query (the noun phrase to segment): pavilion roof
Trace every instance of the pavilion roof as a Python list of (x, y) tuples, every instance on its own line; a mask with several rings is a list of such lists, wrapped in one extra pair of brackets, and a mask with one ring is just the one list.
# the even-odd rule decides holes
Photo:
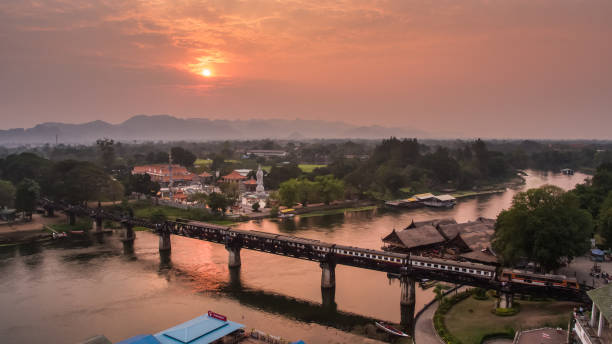
[(588, 296), (593, 302), (604, 316), (608, 322), (612, 322), (612, 284), (608, 284), (604, 286), (593, 290), (587, 291)]
[(238, 172), (237, 171), (233, 171), (227, 175), (223, 176), (223, 179), (232, 180), (243, 180), (247, 178)]
[(248, 180), (244, 182), (244, 184), (249, 185), (257, 185), (257, 181), (256, 180), (251, 178), (251, 179)]

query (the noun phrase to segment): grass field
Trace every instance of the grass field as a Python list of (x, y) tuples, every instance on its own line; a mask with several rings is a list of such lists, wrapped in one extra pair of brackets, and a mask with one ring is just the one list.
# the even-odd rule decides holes
[(491, 299), (482, 301), (469, 297), (452, 307), (445, 316), (444, 321), (448, 330), (464, 344), (480, 343), (480, 339), (486, 334), (502, 332), (511, 327), (516, 331), (547, 326), (567, 328), (570, 315), (576, 304), (569, 302), (535, 302), (514, 300), (520, 303), (521, 309), (517, 315), (504, 317), (491, 314), (495, 302)]
[(194, 165), (199, 166), (203, 166), (201, 167), (207, 166), (213, 163), (211, 159), (196, 159), (196, 162), (195, 160)]
[(314, 171), (314, 169), (322, 167), (325, 167), (326, 165), (305, 164), (299, 164), (298, 167), (305, 173), (310, 173)]

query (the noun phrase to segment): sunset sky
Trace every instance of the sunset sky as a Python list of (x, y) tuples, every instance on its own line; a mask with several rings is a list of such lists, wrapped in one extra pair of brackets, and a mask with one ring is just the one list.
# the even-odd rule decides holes
[(612, 0), (562, 0), (310, 1), (298, 0), (256, 1), (185, 1), (181, 0), (99, 1), (71, 0), (1, 0), (0, 13), (0, 128), (27, 127), (46, 121), (77, 123), (100, 119), (116, 124), (136, 114), (168, 114), (183, 118), (198, 117), (217, 119), (282, 118), (337, 120), (355, 124), (411, 127), (439, 136), (521, 138), (612, 138)]

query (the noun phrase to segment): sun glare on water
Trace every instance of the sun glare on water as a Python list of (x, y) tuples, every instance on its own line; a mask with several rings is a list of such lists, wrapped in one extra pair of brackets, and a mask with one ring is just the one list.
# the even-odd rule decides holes
[(212, 74), (211, 70), (209, 69), (203, 69), (201, 72), (202, 76), (206, 77), (210, 77)]

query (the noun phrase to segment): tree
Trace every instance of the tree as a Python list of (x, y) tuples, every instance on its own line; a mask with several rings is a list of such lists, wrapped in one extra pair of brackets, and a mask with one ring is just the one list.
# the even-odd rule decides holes
[(112, 168), (115, 161), (115, 157), (114, 140), (105, 138), (103, 139), (99, 139), (96, 141), (100, 154), (100, 160), (103, 167), (106, 171), (110, 171)]
[(539, 264), (542, 270), (546, 272), (559, 268), (564, 258), (570, 261), (575, 257), (584, 254), (588, 249), (593, 226), (591, 215), (585, 210), (579, 208), (579, 201), (574, 194), (565, 192), (556, 186), (545, 185), (543, 187), (522, 192), (515, 196), (511, 208), (501, 212), (497, 219), (493, 241), (493, 249), (502, 259), (503, 265), (512, 265), (522, 258), (526, 258)]
[(160, 191), (160, 184), (151, 180), (150, 175), (146, 174), (130, 174), (126, 180), (124, 180), (124, 185), (126, 193), (130, 194), (134, 192), (148, 196), (152, 196), (156, 195)]
[(260, 208), (260, 206), (259, 202), (255, 202), (254, 204), (253, 202), (252, 209), (254, 212), (258, 212)]
[(212, 211), (217, 214), (224, 214), (229, 206), (231, 205), (231, 202), (224, 194), (214, 192), (209, 195), (208, 200), (208, 204)]
[(10, 181), (15, 185), (19, 183), (22, 179), (27, 178), (35, 180), (41, 185), (44, 178), (48, 173), (52, 165), (51, 161), (43, 158), (33, 153), (26, 152), (25, 153), (9, 155), (1, 166), (3, 178)]
[(154, 224), (160, 224), (164, 223), (167, 219), (167, 217), (165, 213), (160, 209), (157, 209), (151, 213), (150, 217), (150, 221)]
[(279, 188), (278, 193), (280, 204), (289, 207), (293, 206), (298, 200), (298, 192), (299, 184), (297, 179), (291, 179), (286, 181), (281, 184)]
[(172, 162), (181, 165), (185, 167), (192, 167), (194, 163), (197, 158), (195, 154), (181, 147), (171, 147)]
[(102, 192), (112, 180), (99, 166), (89, 162), (70, 160), (66, 160), (54, 164), (50, 172), (44, 185), (46, 189), (44, 193), (57, 200), (65, 201), (71, 204), (78, 204), (93, 200), (98, 200), (102, 196)]
[(15, 199), (16, 190), (12, 183), (9, 181), (4, 180), (0, 180), (0, 208), (6, 207), (8, 208), (13, 207)]
[(16, 210), (24, 213), (24, 216), (31, 218), (33, 212), (36, 208), (37, 202), (40, 196), (40, 187), (38, 183), (32, 179), (26, 178), (21, 181), (17, 186), (16, 190), (15, 205)]
[(604, 240), (604, 243), (607, 248), (612, 248), (612, 190), (608, 195), (606, 199), (603, 203), (599, 212), (598, 223), (598, 230), (600, 234)]
[(315, 178), (315, 181), (318, 185), (319, 193), (324, 203), (328, 205), (332, 201), (338, 200), (343, 198), (345, 189), (344, 182), (340, 180), (335, 178), (331, 174), (326, 176), (319, 176)]

